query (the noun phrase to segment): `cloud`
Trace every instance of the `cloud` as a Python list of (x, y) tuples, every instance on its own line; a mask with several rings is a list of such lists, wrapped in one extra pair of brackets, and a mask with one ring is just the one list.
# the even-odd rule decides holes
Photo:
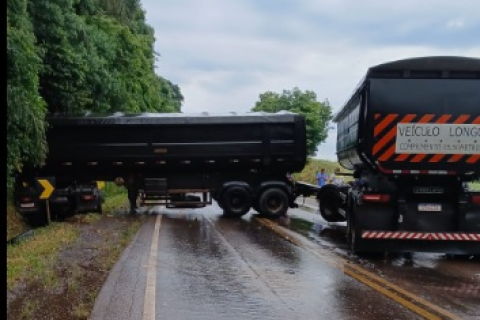
[[(156, 37), (155, 50), (161, 54), (156, 63), (156, 69), (159, 74), (180, 86), (185, 102), (182, 110), (186, 113), (248, 112), (258, 100), (259, 94), (268, 91), (280, 92), (297, 87), (301, 89), (314, 91), (320, 101), (328, 99), (335, 113), (339, 110), (370, 66), (394, 60), (416, 56), (439, 55), (456, 55), (480, 57), (480, 44), (477, 37), (480, 32), (480, 2), (465, 0), (405, 0), (396, 2), (367, 0), (261, 0), (206, 0), (202, 1), (184, 0), (170, 0), (166, 1), (142, 0), (148, 22), (154, 28)], [(318, 157), (335, 160), (335, 130), (331, 130), (327, 141), (319, 146)]]
[(460, 29), (465, 27), (465, 23), (464, 19), (460, 18), (461, 19), (454, 19), (447, 22), (447, 28), (450, 29)]

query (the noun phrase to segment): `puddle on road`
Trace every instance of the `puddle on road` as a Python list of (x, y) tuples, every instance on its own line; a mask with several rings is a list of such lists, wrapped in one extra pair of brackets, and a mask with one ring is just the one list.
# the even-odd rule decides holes
[(346, 234), (346, 228), (344, 224), (340, 223), (328, 223), (321, 221), (309, 221), (295, 216), (287, 217), (283, 218), (278, 221), (279, 225), (289, 229), (313, 241), (325, 249), (332, 251), (334, 251), (341, 256), (347, 257), (348, 253), (348, 248)]
[(279, 221), (279, 224), (291, 230), (306, 236), (309, 237), (313, 235), (318, 236), (325, 238), (331, 239), (340, 238), (345, 239), (345, 226), (336, 224), (332, 224), (320, 222), (313, 222), (309, 221), (296, 217), (288, 217), (290, 218), (283, 219)]

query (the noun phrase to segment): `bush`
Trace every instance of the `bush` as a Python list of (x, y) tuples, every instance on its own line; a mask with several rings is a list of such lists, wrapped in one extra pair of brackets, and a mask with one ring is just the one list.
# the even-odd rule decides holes
[[(293, 174), (295, 181), (301, 181), (313, 184), (317, 184), (315, 177), (317, 173), (320, 169), (324, 168), (326, 172), (329, 176), (333, 173), (336, 168), (340, 168), (341, 173), (351, 173), (351, 171), (345, 169), (337, 162), (325, 160), (311, 158), (307, 160), (307, 164), (301, 172)], [(353, 178), (346, 176), (343, 180), (348, 181)]]

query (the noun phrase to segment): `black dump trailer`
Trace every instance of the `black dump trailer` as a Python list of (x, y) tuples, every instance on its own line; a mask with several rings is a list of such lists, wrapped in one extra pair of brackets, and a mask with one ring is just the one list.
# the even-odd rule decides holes
[(480, 254), (480, 192), (469, 190), (467, 182), (478, 180), (480, 176), (480, 59), (463, 57), (420, 57), (385, 63), (370, 68), (346, 104), (333, 119), (337, 124), (337, 159), (343, 167), (353, 171), (355, 182), (345, 186), (328, 185), (318, 191), (321, 215), (328, 221), (346, 221), (350, 247), (353, 252), (435, 252), (453, 254)]
[(37, 168), (25, 168), (19, 178), (30, 185), (39, 177), (52, 177), (58, 185), (68, 186), (74, 183), (94, 181), (114, 181), (127, 187), (131, 198), (135, 198), (139, 193), (141, 203), (163, 204), (169, 207), (197, 207), (211, 204), (213, 198), (222, 207), (226, 216), (240, 217), (252, 208), (269, 217), (278, 217), (284, 214), (289, 207), (294, 205), (294, 191), (287, 177), (288, 173), (301, 171), (306, 164), (306, 131), (304, 117), (288, 112), (214, 115), (210, 114), (148, 113), (131, 115), (119, 113), (107, 116), (89, 114), (80, 116), (64, 115), (54, 115), (47, 118), (49, 126), (47, 137), (49, 152), (44, 166)]

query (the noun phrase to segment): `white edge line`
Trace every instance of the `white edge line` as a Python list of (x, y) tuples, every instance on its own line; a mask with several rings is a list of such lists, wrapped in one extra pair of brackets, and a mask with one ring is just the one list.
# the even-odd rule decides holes
[(154, 229), (152, 239), (150, 254), (149, 258), (147, 275), (145, 296), (144, 301), (143, 315), (142, 320), (155, 320), (155, 302), (156, 280), (156, 266), (158, 247), (158, 243), (159, 231), (161, 224), (161, 215), (157, 215)]

